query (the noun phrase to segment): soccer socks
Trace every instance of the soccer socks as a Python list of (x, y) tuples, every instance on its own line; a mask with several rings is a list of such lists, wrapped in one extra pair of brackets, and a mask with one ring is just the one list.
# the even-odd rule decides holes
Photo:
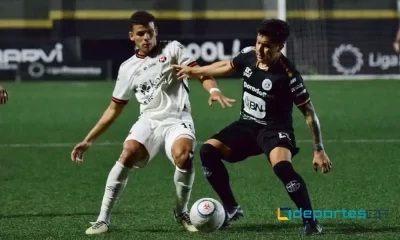
[(217, 193), (227, 211), (231, 210), (238, 205), (233, 195), (232, 190), (230, 186), (228, 173), (224, 164), (221, 160), (222, 156), (218, 149), (213, 146), (209, 144), (204, 144), (200, 150), (200, 156), (203, 168), (204, 174), (216, 193)]
[(176, 195), (177, 199), (176, 206), (176, 215), (178, 216), (183, 213), (188, 211), (188, 204), (190, 197), (194, 180), (195, 173), (194, 168), (190, 169), (181, 169), (177, 167), (176, 167), (174, 175), (174, 181), (176, 188)]
[(110, 222), (110, 215), (113, 207), (118, 200), (124, 189), (127, 183), (129, 174), (131, 169), (126, 167), (122, 164), (120, 162), (116, 162), (116, 163), (109, 173), (106, 185), (105, 191), (102, 202), (100, 214), (99, 215), (97, 221), (105, 221), (109, 226)]
[[(312, 210), (311, 203), (307, 189), (304, 181), (299, 174), (296, 173), (291, 163), (287, 161), (282, 161), (274, 166), (274, 172), (279, 178), (285, 186), (288, 193), (290, 197), (297, 207), (298, 209), (307, 210)], [(311, 219), (303, 219), (305, 222)]]

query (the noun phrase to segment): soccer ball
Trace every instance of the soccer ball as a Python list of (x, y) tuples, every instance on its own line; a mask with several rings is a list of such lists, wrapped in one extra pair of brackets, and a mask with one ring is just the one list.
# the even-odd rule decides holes
[(193, 225), (198, 231), (208, 233), (215, 231), (221, 227), (224, 222), (225, 218), (225, 210), (220, 202), (212, 198), (203, 198), (196, 201), (191, 208), (190, 213), (190, 218)]

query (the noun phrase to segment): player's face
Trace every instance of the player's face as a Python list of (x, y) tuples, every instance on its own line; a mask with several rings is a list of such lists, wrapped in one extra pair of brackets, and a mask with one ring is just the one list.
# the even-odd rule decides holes
[(257, 60), (260, 62), (267, 64), (269, 64), (276, 60), (276, 58), (280, 56), (280, 52), (283, 47), (283, 43), (273, 43), (269, 38), (269, 37), (258, 34), (257, 39), (256, 46)]
[(155, 27), (154, 22), (151, 22), (147, 25), (134, 25), (132, 30), (133, 31), (129, 32), (129, 36), (130, 40), (134, 42), (136, 46), (142, 54), (147, 54), (155, 47), (156, 43), (157, 31)]

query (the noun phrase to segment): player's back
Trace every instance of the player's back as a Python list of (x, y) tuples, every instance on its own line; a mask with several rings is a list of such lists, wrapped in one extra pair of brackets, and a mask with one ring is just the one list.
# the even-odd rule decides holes
[(142, 117), (161, 120), (170, 117), (180, 117), (183, 111), (190, 112), (189, 89), (187, 80), (178, 80), (175, 72), (171, 67), (172, 64), (179, 64), (192, 65), (195, 63), (184, 50), (183, 46), (174, 40), (173, 42), (159, 42), (154, 50), (147, 56), (143, 56), (137, 53), (131, 58), (121, 64), (119, 76), (127, 84), (134, 94), (137, 100), (140, 104), (140, 112)]

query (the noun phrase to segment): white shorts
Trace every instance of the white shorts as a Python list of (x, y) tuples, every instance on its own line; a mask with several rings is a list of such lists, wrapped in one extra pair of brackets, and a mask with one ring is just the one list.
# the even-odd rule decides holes
[(149, 154), (149, 158), (137, 163), (135, 167), (143, 167), (158, 154), (161, 147), (163, 145), (167, 156), (174, 165), (174, 161), (172, 155), (172, 146), (175, 140), (182, 137), (192, 139), (193, 141), (193, 147), (192, 151), (194, 152), (196, 145), (195, 132), (193, 120), (189, 113), (180, 118), (169, 118), (161, 121), (144, 118), (139, 119), (132, 127), (125, 141), (132, 140), (136, 140), (145, 146)]

